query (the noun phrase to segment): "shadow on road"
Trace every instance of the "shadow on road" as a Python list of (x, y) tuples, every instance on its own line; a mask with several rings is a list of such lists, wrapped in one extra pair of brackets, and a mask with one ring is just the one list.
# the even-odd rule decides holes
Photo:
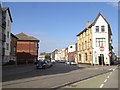
[(45, 69), (37, 69), (36, 70), (35, 65), (30, 65), (26, 66), (28, 65), (24, 66), (12, 67), (11, 68), (7, 67), (8, 68), (3, 68), (2, 79), (3, 82), (14, 80), (22, 79), (35, 77), (38, 76), (43, 76), (50, 75), (61, 74), (68, 73), (72, 71), (80, 69), (80, 70), (86, 68), (84, 67), (79, 67), (76, 65), (69, 65), (62, 63), (57, 63), (53, 64), (53, 66), (49, 68)]

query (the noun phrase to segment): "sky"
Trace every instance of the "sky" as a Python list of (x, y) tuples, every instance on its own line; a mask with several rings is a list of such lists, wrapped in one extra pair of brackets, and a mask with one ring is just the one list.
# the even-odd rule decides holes
[(100, 11), (109, 23), (111, 27), (113, 36), (112, 34), (113, 44), (114, 50), (117, 55), (118, 51), (118, 12), (117, 3), (99, 2), (3, 2), (2, 5), (4, 7), (9, 7), (12, 17), (13, 21), (11, 30), (13, 34), (17, 34), (23, 32), (29, 35), (31, 35), (39, 39), (40, 41), (39, 45), (40, 43), (39, 53), (44, 52), (51, 52), (56, 49), (60, 49), (58, 50), (68, 47), (69, 45), (73, 45), (77, 42), (77, 38), (76, 35), (81, 32), (85, 27), (86, 29), (86, 22), (89, 21), (90, 21), (91, 24), (95, 19)]

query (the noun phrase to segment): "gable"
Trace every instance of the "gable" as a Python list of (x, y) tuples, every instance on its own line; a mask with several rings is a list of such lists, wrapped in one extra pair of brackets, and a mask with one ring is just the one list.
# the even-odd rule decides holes
[(106, 24), (107, 26), (107, 23), (103, 17), (101, 16), (99, 16), (95, 23), (96, 24), (101, 24), (105, 25)]

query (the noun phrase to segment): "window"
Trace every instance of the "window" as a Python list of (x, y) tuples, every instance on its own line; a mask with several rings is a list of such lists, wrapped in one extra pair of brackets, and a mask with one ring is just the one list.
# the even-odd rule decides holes
[(82, 44), (82, 51), (84, 49), (83, 46), (83, 41)]
[(87, 62), (87, 53), (85, 53), (86, 60)]
[(92, 42), (90, 38), (90, 49), (92, 46)]
[(81, 54), (79, 54), (79, 61), (81, 61)]
[(9, 45), (10, 44), (6, 43), (6, 50), (9, 50)]
[(99, 32), (99, 26), (96, 26), (96, 32)]
[(9, 32), (7, 32), (7, 36), (9, 39)]
[(105, 27), (103, 26), (101, 26), (101, 32), (105, 32)]
[(96, 47), (105, 46), (105, 38), (96, 38)]
[(87, 49), (87, 41), (85, 41), (85, 49)]

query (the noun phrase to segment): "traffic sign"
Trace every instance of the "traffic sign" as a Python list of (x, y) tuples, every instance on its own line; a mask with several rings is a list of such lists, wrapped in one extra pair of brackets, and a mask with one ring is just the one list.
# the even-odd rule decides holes
[(100, 51), (104, 51), (104, 47), (102, 46), (100, 46)]
[(111, 53), (109, 53), (108, 56), (111, 56)]

